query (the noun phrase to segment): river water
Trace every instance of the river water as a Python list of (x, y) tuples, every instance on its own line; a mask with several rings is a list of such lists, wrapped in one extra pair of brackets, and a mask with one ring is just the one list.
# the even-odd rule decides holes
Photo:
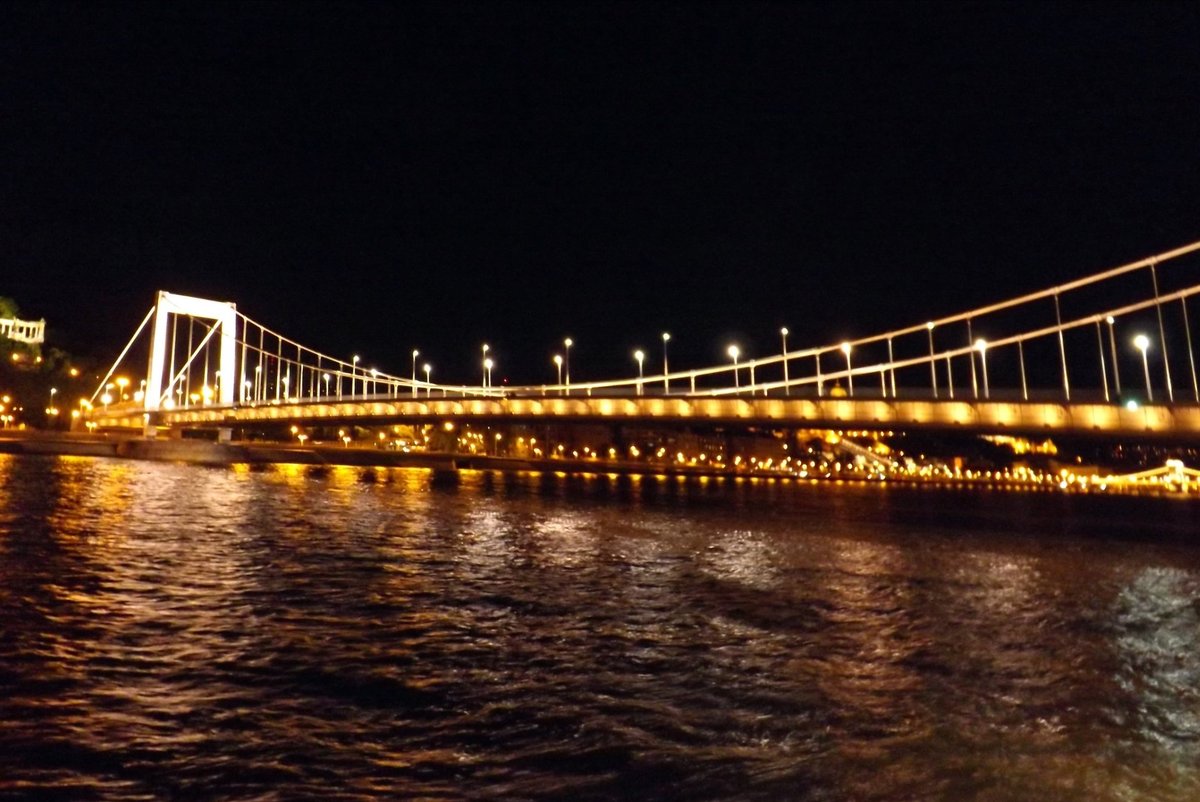
[(1194, 800), (1200, 798), (1200, 506), (1189, 500), (859, 485), (471, 473), (447, 484), (415, 469), (208, 468), (114, 460), (0, 456), (0, 800), (604, 799), (871, 800)]

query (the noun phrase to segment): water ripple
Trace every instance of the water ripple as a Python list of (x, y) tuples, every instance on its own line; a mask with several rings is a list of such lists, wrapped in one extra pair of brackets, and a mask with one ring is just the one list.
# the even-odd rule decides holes
[(449, 487), (419, 469), (211, 469), (135, 462), (0, 456), (0, 800), (297, 799), (787, 799), (1190, 800), (1200, 797), (1200, 558), (1196, 508), (1165, 500), (1099, 500), (834, 485), (471, 473)]

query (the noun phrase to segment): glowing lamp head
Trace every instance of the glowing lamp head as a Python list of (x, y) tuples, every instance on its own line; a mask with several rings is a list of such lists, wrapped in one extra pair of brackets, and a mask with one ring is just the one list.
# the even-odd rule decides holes
[(572, 338), (568, 337), (564, 339), (564, 346), (569, 349), (574, 343)]
[(553, 356), (553, 363), (557, 366), (561, 366), (563, 363), (563, 357), (557, 354)]
[(483, 362), (485, 369), (491, 370), (494, 365), (494, 361), (490, 358), (486, 358)]
[(735, 360), (739, 357), (740, 353), (740, 348), (736, 345), (730, 345), (727, 349), (727, 353), (731, 358)]
[(671, 339), (671, 335), (669, 333), (665, 332), (662, 334), (662, 338), (665, 343)]
[(633, 355), (635, 360), (640, 363), (642, 363), (644, 359), (645, 353), (641, 350), (636, 350)]
[(975, 341), (974, 345), (975, 349), (981, 353), (985, 352), (988, 346), (987, 341), (981, 338)]
[(1149, 338), (1143, 334), (1138, 334), (1133, 339), (1134, 346), (1141, 351), (1144, 352), (1149, 348), (1150, 342)]
[(934, 322), (930, 321), (931, 322), (927, 322), (926, 326), (927, 330), (933, 331), (931, 330), (933, 330), (935, 326)]
[(843, 342), (840, 346), (840, 351), (847, 356), (851, 353), (852, 349), (852, 345), (848, 342)]
[(790, 333), (788, 328), (787, 327), (783, 327), (779, 330), (781, 335), (786, 337)]
[(1115, 323), (1115, 318), (1110, 315), (1105, 318), (1107, 324), (1112, 325)]

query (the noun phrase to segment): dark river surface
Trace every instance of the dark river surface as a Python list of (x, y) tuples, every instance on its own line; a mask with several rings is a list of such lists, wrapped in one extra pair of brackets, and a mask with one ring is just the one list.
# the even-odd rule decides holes
[(799, 800), (1200, 800), (1200, 503), (1179, 499), (856, 485), (474, 473), (446, 485), (416, 469), (207, 468), (115, 460), (0, 456), (0, 800), (674, 799)]

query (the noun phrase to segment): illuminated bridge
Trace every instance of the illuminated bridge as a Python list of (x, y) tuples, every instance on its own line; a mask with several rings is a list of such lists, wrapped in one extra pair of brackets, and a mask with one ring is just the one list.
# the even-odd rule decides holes
[(571, 382), (569, 338), (554, 361), (555, 383), (500, 387), (492, 385), (493, 354), (481, 347), (477, 383), (449, 384), (431, 381), (431, 369), (414, 350), (407, 375), (384, 371), (313, 349), (243, 315), (233, 304), (161, 292), (109, 373), (78, 412), (91, 428), (144, 430), (149, 436), (164, 429), (216, 429), (222, 435), (274, 426), (324, 426), (475, 421), (482, 423), (568, 423), (772, 426), (782, 428), (932, 429), (980, 432), (1200, 436), (1200, 394), (1188, 305), (1200, 288), (1200, 241), (1064, 284), (955, 314), (852, 340), (798, 348), (788, 343), (788, 329), (780, 329), (777, 353), (752, 357), (730, 344), (724, 364), (681, 369), (668, 363), (669, 335), (663, 334), (661, 360), (653, 372), (646, 371), (649, 354), (635, 351), (631, 375), (602, 381)]

